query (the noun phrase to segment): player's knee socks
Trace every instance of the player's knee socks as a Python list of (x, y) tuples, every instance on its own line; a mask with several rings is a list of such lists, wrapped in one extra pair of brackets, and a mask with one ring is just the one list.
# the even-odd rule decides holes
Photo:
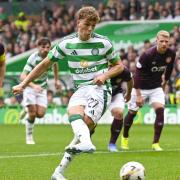
[(75, 115), (73, 115), (69, 117), (69, 120), (71, 124), (73, 131), (75, 135), (79, 140), (81, 143), (89, 145), (90, 144), (92, 144), (90, 137), (90, 134), (89, 129), (83, 120), (83, 117), (81, 115), (77, 114)]
[(26, 136), (29, 136), (33, 134), (34, 122), (32, 123), (28, 118), (25, 123), (26, 129)]
[(123, 135), (126, 139), (129, 135), (129, 130), (133, 123), (133, 120), (136, 115), (136, 113), (132, 113), (128, 112), (128, 113), (124, 119), (124, 128)]
[(58, 167), (57, 167), (55, 171), (56, 171), (63, 174), (65, 169), (66, 169), (74, 157), (75, 155), (70, 154), (66, 152), (65, 152), (63, 157)]
[(164, 108), (158, 108), (157, 110), (156, 108), (155, 114), (156, 112), (156, 117), (154, 125), (154, 138), (153, 143), (158, 143), (160, 138), (161, 133), (164, 125)]
[(115, 117), (111, 125), (111, 133), (110, 142), (108, 143), (112, 143), (115, 144), (121, 131), (123, 124), (123, 119), (119, 120), (121, 119), (115, 119)]

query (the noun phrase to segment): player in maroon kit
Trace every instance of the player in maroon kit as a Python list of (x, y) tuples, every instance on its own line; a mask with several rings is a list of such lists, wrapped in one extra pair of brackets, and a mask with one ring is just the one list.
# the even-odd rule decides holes
[[(123, 72), (116, 76), (112, 78), (111, 77), (112, 93), (112, 99), (109, 108), (113, 117), (113, 119), (110, 130), (111, 134), (108, 146), (108, 150), (112, 152), (117, 152), (118, 150), (116, 146), (116, 142), (123, 126), (123, 113), (125, 105), (125, 103), (129, 101), (131, 97), (131, 93), (133, 85), (133, 82), (131, 74), (127, 68), (124, 68)], [(123, 92), (122, 85), (123, 81), (124, 82), (125, 82), (127, 86), (125, 95)]]
[[(175, 60), (175, 52), (169, 48), (170, 34), (166, 31), (162, 30), (157, 33), (156, 45), (147, 50), (141, 55), (138, 62), (136, 66), (137, 66), (134, 78), (134, 86), (128, 106), (129, 111), (124, 120), (124, 130), (121, 142), (121, 149), (129, 149), (128, 144), (129, 130), (133, 122), (133, 120), (136, 115), (139, 108), (143, 106), (145, 99), (149, 99), (149, 103), (151, 104), (155, 111), (156, 117), (154, 125), (154, 137), (152, 147), (153, 150), (158, 151), (164, 150), (160, 147), (159, 142), (160, 136), (163, 128), (164, 122), (164, 114), (165, 96), (163, 90), (169, 79), (173, 69), (173, 65)], [(161, 77), (164, 76), (164, 78)]]

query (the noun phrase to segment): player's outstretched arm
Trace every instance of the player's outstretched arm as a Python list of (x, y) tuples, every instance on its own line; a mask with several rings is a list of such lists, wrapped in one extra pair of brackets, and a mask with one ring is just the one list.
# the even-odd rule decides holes
[(53, 64), (54, 80), (55, 82), (55, 87), (57, 90), (61, 90), (61, 84), (59, 78), (59, 67), (57, 62)]
[(108, 69), (110, 70), (105, 73), (106, 75), (107, 77), (108, 75), (108, 79), (109, 79), (116, 76), (121, 73), (122, 73), (124, 69), (124, 65), (122, 64), (121, 60), (116, 61), (114, 64), (112, 64), (110, 69)]
[(36, 66), (26, 77), (19, 85), (13, 87), (13, 92), (15, 95), (18, 94), (22, 93), (23, 89), (32, 81), (37, 78), (46, 71), (48, 71), (46, 70), (50, 67), (48, 66), (51, 66), (53, 62), (47, 57), (44, 60)]

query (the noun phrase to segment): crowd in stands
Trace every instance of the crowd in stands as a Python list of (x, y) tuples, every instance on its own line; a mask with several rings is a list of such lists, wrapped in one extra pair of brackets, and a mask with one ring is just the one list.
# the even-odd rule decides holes
[[(19, 12), (18, 17), (7, 16), (5, 10), (0, 6), (0, 27), (3, 27), (3, 31), (0, 34), (0, 42), (2, 42), (6, 45), (7, 58), (17, 55), (35, 47), (36, 47), (36, 40), (40, 37), (44, 36), (49, 37), (52, 41), (58, 38), (63, 37), (75, 31), (75, 14), (77, 10), (75, 6), (72, 5), (68, 8), (63, 5), (59, 5), (55, 4), (50, 8), (44, 7), (39, 15), (33, 16), (28, 16), (23, 12)], [(147, 1), (133, 0), (129, 0), (128, 3), (123, 3), (119, 0), (109, 0), (107, 5), (100, 3), (97, 8), (99, 13), (101, 17), (101, 21), (120, 20), (120, 21), (127, 20), (145, 20), (164, 19), (169, 20), (171, 19), (180, 20), (180, 1), (174, 1), (169, 0), (162, 4), (157, 1), (153, 4), (148, 4)], [(177, 51), (176, 60), (176, 64), (172, 74), (170, 82), (166, 89), (167, 94), (166, 101), (173, 104), (177, 103), (176, 96), (180, 96), (180, 31), (180, 27), (174, 27), (173, 32), (171, 32), (171, 47)], [(133, 46), (129, 46), (128, 49), (120, 49), (120, 55), (123, 62), (129, 68), (132, 73), (135, 71), (136, 66), (136, 62), (140, 54), (141, 53), (152, 45), (152, 44), (149, 40), (145, 40), (143, 48), (136, 50)]]
[[(7, 58), (24, 52), (35, 47), (37, 38), (44, 36), (49, 37), (52, 41), (58, 38), (63, 37), (75, 31), (75, 15), (77, 8), (72, 5), (68, 8), (63, 5), (54, 4), (51, 8), (44, 7), (39, 15), (33, 16), (28, 16), (23, 12), (19, 12), (18, 17), (7, 16), (5, 9), (2, 7), (0, 7), (0, 27), (3, 27), (4, 32), (0, 36), (0, 42), (2, 41), (6, 44)], [(99, 13), (101, 17), (101, 21), (120, 20), (141, 20), (148, 19), (146, 20), (161, 19), (180, 19), (180, 1), (177, 1), (173, 4), (171, 0), (168, 1), (164, 4), (160, 4), (158, 1), (153, 4), (147, 4), (147, 1), (131, 0), (126, 4), (120, 1), (116, 0), (109, 0), (107, 5), (100, 3), (97, 8)]]

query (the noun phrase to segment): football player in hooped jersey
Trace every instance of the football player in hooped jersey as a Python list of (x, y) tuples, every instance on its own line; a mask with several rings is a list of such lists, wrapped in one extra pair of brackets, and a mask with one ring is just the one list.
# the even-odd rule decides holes
[[(77, 13), (77, 33), (66, 37), (53, 48), (45, 59), (27, 76), (23, 82), (13, 88), (14, 95), (15, 94), (21, 93), (26, 86), (34, 79), (38, 77), (41, 73), (45, 72), (52, 63), (64, 59), (65, 56), (68, 61), (68, 65), (73, 78), (76, 89), (75, 93), (71, 96), (68, 107), (69, 122), (71, 123), (71, 126), (74, 133), (74, 138), (70, 144), (67, 147), (63, 157), (60, 163), (53, 173), (52, 178), (54, 180), (65, 179), (63, 176), (64, 171), (77, 153), (84, 152), (93, 152), (97, 148), (92, 144), (90, 136), (90, 130), (92, 129), (102, 116), (111, 100), (111, 88), (110, 79), (122, 72), (124, 68), (118, 55), (114, 51), (112, 44), (106, 37), (93, 33), (93, 31), (100, 18), (95, 8), (88, 6), (80, 9)], [(109, 70), (109, 63), (113, 66)]]
[(140, 57), (138, 63), (137, 61), (137, 66), (134, 78), (134, 87), (132, 91), (131, 98), (128, 107), (129, 111), (124, 120), (124, 129), (123, 136), (121, 142), (121, 148), (128, 149), (128, 144), (129, 130), (133, 122), (133, 120), (136, 115), (139, 108), (143, 106), (145, 99), (149, 98), (149, 102), (155, 110), (156, 117), (154, 125), (154, 136), (152, 144), (152, 149), (156, 151), (160, 151), (164, 150), (160, 147), (159, 142), (161, 134), (164, 124), (164, 114), (165, 96), (163, 90), (169, 79), (173, 69), (173, 65), (175, 60), (175, 52), (169, 48), (169, 44), (170, 36), (169, 32), (162, 30), (157, 33), (156, 42), (157, 44), (144, 52)]
[[(34, 138), (33, 137), (33, 133), (34, 125), (36, 117), (38, 118), (42, 118), (45, 114), (47, 105), (47, 88), (48, 72), (44, 72), (39, 78), (28, 84), (28, 87), (26, 87), (23, 93), (23, 105), (26, 108), (28, 115), (26, 118), (25, 126), (26, 128), (26, 144), (35, 144)], [(35, 52), (29, 57), (21, 75), (20, 78), (23, 81), (30, 72), (46, 57), (48, 53), (51, 48), (51, 43), (49, 39), (44, 37), (38, 39), (37, 44), (38, 51)], [(56, 62), (52, 67), (53, 69), (55, 86), (57, 89), (60, 88), (60, 82), (58, 78), (58, 65)]]

